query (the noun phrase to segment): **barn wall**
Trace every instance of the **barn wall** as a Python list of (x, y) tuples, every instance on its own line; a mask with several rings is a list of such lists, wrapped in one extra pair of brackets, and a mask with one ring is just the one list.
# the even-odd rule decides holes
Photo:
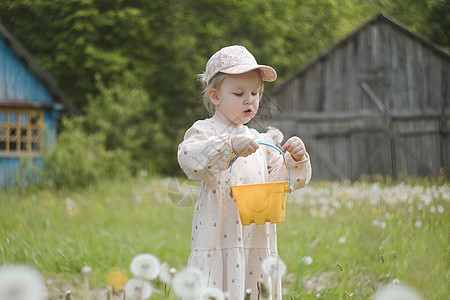
[(439, 176), (441, 166), (450, 175), (449, 139), (450, 117), (449, 89), (450, 85), (450, 58), (426, 45), (420, 38), (416, 38), (387, 21), (378, 21), (362, 29), (330, 50), (301, 72), (273, 92), (269, 91), (280, 112), (277, 117), (270, 118), (270, 124), (283, 130), (286, 136), (296, 135), (301, 136), (311, 153), (315, 179), (357, 179), (362, 175), (387, 174), (397, 176), (402, 173), (421, 176)]

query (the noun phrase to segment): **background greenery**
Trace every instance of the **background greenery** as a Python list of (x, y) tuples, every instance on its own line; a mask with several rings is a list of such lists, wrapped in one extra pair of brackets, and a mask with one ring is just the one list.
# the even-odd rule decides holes
[[(142, 168), (172, 175), (180, 173), (176, 158), (176, 150), (185, 130), (197, 119), (206, 116), (200, 100), (201, 87), (194, 77), (203, 70), (208, 58), (221, 47), (232, 44), (243, 44), (254, 54), (259, 62), (273, 66), (278, 71), (280, 82), (323, 50), (357, 28), (377, 13), (381, 12), (391, 17), (427, 39), (449, 48), (450, 16), (450, 0), (265, 0), (255, 1), (221, 0), (32, 0), (1, 0), (0, 5), (0, 21), (58, 81), (62, 89), (83, 113), (84, 118), (62, 128), (66, 131), (73, 130), (77, 135), (95, 136), (78, 147), (80, 151), (88, 153), (100, 160), (109, 157), (108, 163), (122, 155), (123, 159), (115, 162), (117, 169), (112, 168), (103, 174), (121, 173), (124, 168), (135, 173)], [(68, 141), (72, 137), (71, 132), (58, 148), (62, 152), (66, 152)], [(85, 179), (77, 183), (67, 179), (65, 184), (80, 184), (91, 180)], [(59, 172), (53, 170), (47, 174), (55, 174)]]

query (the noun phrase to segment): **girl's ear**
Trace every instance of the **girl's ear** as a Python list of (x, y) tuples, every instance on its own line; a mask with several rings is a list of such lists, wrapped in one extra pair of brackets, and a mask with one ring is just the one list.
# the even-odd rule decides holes
[(208, 95), (211, 102), (216, 106), (218, 106), (220, 102), (218, 92), (216, 89), (213, 88), (208, 91)]

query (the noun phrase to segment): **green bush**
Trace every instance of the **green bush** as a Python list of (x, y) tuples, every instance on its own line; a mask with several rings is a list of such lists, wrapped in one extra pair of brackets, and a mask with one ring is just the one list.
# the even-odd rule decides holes
[(103, 179), (129, 175), (130, 161), (129, 152), (120, 149), (112, 150), (106, 150), (104, 145), (102, 136), (98, 134), (87, 134), (83, 129), (83, 120), (80, 118), (65, 118), (62, 123), (64, 129), (59, 135), (57, 144), (52, 148), (45, 151), (41, 178), (46, 182), (58, 188), (85, 186), (95, 183)]

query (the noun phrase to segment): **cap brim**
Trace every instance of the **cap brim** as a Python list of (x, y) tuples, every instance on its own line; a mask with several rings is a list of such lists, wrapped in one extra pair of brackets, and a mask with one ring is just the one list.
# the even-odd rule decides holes
[(270, 82), (274, 82), (277, 78), (277, 73), (272, 67), (264, 65), (238, 65), (222, 70), (218, 71), (226, 74), (242, 74), (251, 71), (259, 69), (261, 73), (261, 77), (263, 81)]

